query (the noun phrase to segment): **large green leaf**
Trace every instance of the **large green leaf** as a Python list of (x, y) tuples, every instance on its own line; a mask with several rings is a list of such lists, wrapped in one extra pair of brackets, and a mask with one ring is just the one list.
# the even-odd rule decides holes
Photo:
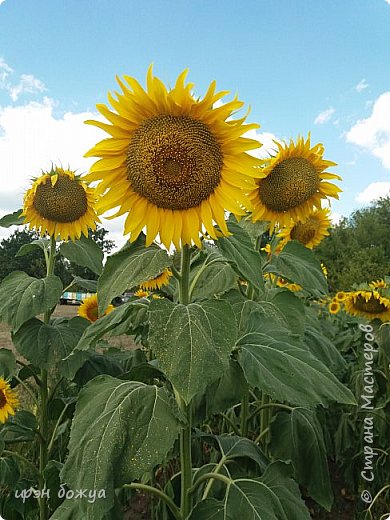
[(284, 338), (283, 331), (269, 329), (267, 333), (257, 332), (248, 333), (239, 340), (237, 344), (238, 350), (238, 360), (250, 385), (265, 391), (273, 400), (286, 401), (292, 404), (312, 406), (319, 404), (325, 404), (331, 401), (349, 404), (357, 404), (350, 390), (346, 387), (331, 373), (327, 367), (313, 356), (310, 352), (291, 340), (288, 336)]
[(0, 439), (6, 442), (13, 443), (25, 441), (30, 441), (34, 440), (38, 426), (36, 418), (32, 413), (24, 410), (18, 410), (15, 415), (9, 418), (0, 430)]
[(273, 323), (284, 329), (288, 329), (288, 321), (278, 307), (271, 302), (247, 300), (239, 300), (233, 304), (233, 308), (236, 318), (239, 330), (243, 333), (254, 330), (259, 330), (260, 324), (265, 323)]
[(262, 266), (260, 254), (254, 248), (250, 237), (244, 229), (236, 223), (232, 222), (228, 222), (228, 228), (233, 234), (228, 237), (222, 237), (215, 241), (216, 245), (227, 260), (233, 262), (236, 271), (246, 280), (258, 289), (263, 290), (264, 286), (262, 271)]
[(17, 368), (15, 356), (11, 350), (6, 348), (0, 348), (0, 376), (4, 379), (8, 379), (13, 376), (16, 372)]
[(61, 373), (67, 378), (72, 379), (77, 370), (83, 363), (87, 357), (84, 353), (80, 352), (69, 358), (68, 357), (75, 348), (83, 332), (87, 326), (87, 322), (78, 316), (69, 320), (60, 321), (52, 320), (50, 324), (44, 324), (41, 320), (34, 318), (23, 324), (17, 332), (13, 335), (13, 341), (18, 351), (27, 359), (35, 365), (47, 368), (57, 365)]
[(306, 410), (302, 408), (295, 408), (291, 413), (279, 412), (271, 425), (272, 452), (274, 456), (286, 461), (291, 460), (295, 471), (295, 477), (299, 483), (307, 488), (310, 495), (322, 506), (329, 511), (333, 501), (333, 496), (327, 462), (327, 454), (321, 426), (314, 411)]
[(73, 241), (63, 242), (60, 247), (60, 251), (64, 257), (78, 265), (89, 268), (90, 270), (99, 275), (101, 274), (103, 267), (102, 263), (104, 254), (102, 250), (95, 241), (82, 235), (79, 240)]
[(52, 308), (57, 304), (61, 296), (63, 288), (61, 279), (56, 276), (51, 276), (41, 279), (34, 278), (21, 271), (14, 271), (3, 280), (0, 285), (0, 319), (8, 323), (15, 330), (31, 318)]
[(115, 336), (134, 333), (135, 328), (147, 321), (147, 316), (148, 304), (142, 299), (137, 298), (118, 307), (108, 314), (100, 318), (87, 328), (81, 338), (77, 346), (77, 350), (88, 350), (94, 348), (96, 344), (104, 335), (109, 334)]
[(227, 367), (230, 353), (233, 347), (236, 336), (236, 324), (231, 306), (225, 301), (213, 300), (190, 304), (186, 306), (181, 304), (175, 304), (168, 300), (155, 300), (149, 305), (150, 321), (149, 338), (150, 346), (165, 374), (187, 403), (197, 394), (203, 392), (209, 384), (219, 378)]
[(68, 458), (61, 474), (64, 481), (73, 489), (106, 490), (106, 498), (92, 503), (84, 499), (79, 500), (84, 513), (82, 518), (86, 520), (99, 520), (110, 510), (114, 502), (114, 489), (139, 478), (146, 472), (151, 470), (164, 459), (177, 437), (181, 426), (176, 403), (165, 389), (134, 382), (122, 381), (105, 375), (97, 377), (86, 385), (80, 394), (72, 426)]
[(8, 228), (13, 225), (22, 225), (24, 221), (24, 217), (21, 217), (22, 209), (20, 209), (10, 214), (4, 215), (0, 220), (0, 227), (3, 227)]
[(300, 336), (303, 334), (305, 326), (305, 307), (302, 299), (297, 297), (294, 293), (287, 289), (277, 289), (267, 294), (269, 302), (276, 306), (285, 318), (292, 333), (296, 334)]
[(237, 276), (232, 268), (218, 252), (211, 252), (207, 258), (207, 263), (216, 262), (206, 267), (198, 277), (198, 270), (204, 266), (199, 266), (199, 268), (191, 271), (192, 280), (197, 279), (192, 294), (192, 300), (207, 299), (226, 292), (234, 286), (237, 280)]
[(278, 255), (273, 255), (271, 264), (266, 267), (265, 271), (277, 274), (290, 281), (298, 284), (308, 291), (314, 294), (323, 294), (328, 292), (326, 279), (321, 269), (320, 263), (315, 256), (313, 252), (297, 241), (290, 241)]
[(317, 359), (321, 361), (324, 365), (328, 367), (330, 371), (336, 375), (341, 375), (346, 368), (346, 361), (334, 345), (333, 342), (316, 329), (310, 326), (306, 327), (306, 328), (303, 340), (304, 344)]
[(197, 503), (188, 520), (236, 520), (240, 519), (251, 520), (310, 520), (310, 514), (301, 498), (298, 486), (290, 477), (289, 468), (280, 462), (275, 462), (268, 466), (263, 476), (257, 479), (243, 478), (232, 480), (227, 484), (225, 499), (220, 502), (210, 498), (204, 502)]
[(171, 265), (172, 261), (166, 251), (154, 245), (146, 248), (144, 244), (144, 237), (131, 244), (127, 245), (118, 252), (112, 255), (108, 258), (98, 284), (99, 306), (102, 314), (114, 297), (118, 296), (128, 289), (136, 286), (159, 275), (163, 270)]
[(48, 239), (37, 239), (27, 244), (23, 244), (20, 248), (15, 257), (19, 257), (24, 256), (37, 249), (41, 249), (43, 251), (47, 251), (49, 248), (50, 244), (50, 240)]

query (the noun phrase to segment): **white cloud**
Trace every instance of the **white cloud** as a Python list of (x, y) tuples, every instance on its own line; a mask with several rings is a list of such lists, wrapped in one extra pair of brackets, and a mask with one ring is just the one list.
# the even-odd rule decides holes
[(273, 133), (267, 132), (258, 132), (254, 130), (250, 130), (244, 134), (245, 137), (259, 141), (262, 145), (260, 148), (248, 151), (248, 153), (256, 157), (261, 158), (267, 158), (270, 154), (274, 155), (275, 151), (278, 150), (277, 146), (274, 141), (281, 141)]
[[(369, 86), (365, 79), (364, 78), (355, 86), (355, 90), (359, 93), (366, 89)], [(390, 3), (390, 0), (389, 1)]]
[(46, 88), (43, 82), (36, 78), (32, 75), (22, 74), (19, 83), (15, 85), (8, 88), (10, 96), (13, 101), (17, 101), (21, 93), (38, 93), (45, 92)]
[(385, 0), (389, 5), (390, 5), (390, 0)]
[(376, 200), (382, 197), (385, 197), (390, 194), (390, 182), (385, 181), (383, 182), (375, 182), (370, 184), (361, 192), (357, 196), (355, 200), (361, 203), (368, 203), (372, 201)]
[(390, 169), (390, 90), (378, 97), (373, 106), (372, 113), (368, 118), (360, 120), (346, 133), (346, 141), (355, 144), (370, 151), (374, 156), (379, 158), (385, 168)]
[(343, 217), (342, 214), (335, 212), (331, 212), (330, 216), (332, 224), (336, 225), (337, 224), (338, 224)]
[(314, 121), (314, 124), (323, 124), (329, 121), (335, 112), (335, 109), (331, 107), (331, 108), (325, 110), (318, 114)]
[(2, 57), (0, 57), (0, 88), (6, 88), (6, 81), (9, 75), (13, 73), (13, 69), (6, 63)]
[(0, 0), (0, 5), (6, 1), (4, 0)]

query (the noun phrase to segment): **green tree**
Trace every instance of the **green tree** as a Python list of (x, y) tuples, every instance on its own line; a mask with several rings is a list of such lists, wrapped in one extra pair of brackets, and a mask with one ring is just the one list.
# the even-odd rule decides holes
[(368, 282), (372, 280), (382, 278), (390, 273), (390, 196), (375, 201), (371, 206), (356, 211), (348, 218), (342, 219), (330, 232), (330, 236), (325, 239), (315, 250), (318, 257), (326, 266), (329, 274), (328, 280), (331, 291), (346, 290), (351, 289), (353, 285)]

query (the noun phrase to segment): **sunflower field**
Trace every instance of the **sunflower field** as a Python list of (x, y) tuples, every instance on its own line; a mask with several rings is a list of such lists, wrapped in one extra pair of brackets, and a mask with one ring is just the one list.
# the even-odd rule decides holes
[[(85, 122), (105, 131), (105, 137), (85, 155), (97, 159), (85, 176), (55, 165), (35, 179), (24, 195), (23, 208), (0, 219), (0, 226), (26, 225), (42, 236), (19, 249), (19, 256), (41, 249), (46, 263), (46, 277), (36, 278), (14, 270), (0, 283), (0, 320), (10, 326), (13, 348), (0, 348), (0, 516), (8, 520), (34, 519), (45, 520), (273, 520), (346, 519), (383, 520), (390, 517), (389, 409), (390, 405), (390, 279), (385, 272), (381, 278), (329, 295), (326, 269), (312, 251), (330, 233), (329, 199), (338, 198), (341, 191), (335, 163), (325, 158), (324, 145), (311, 143), (311, 135), (275, 143), (274, 153), (262, 160), (255, 155), (261, 144), (245, 135), (259, 126), (238, 113), (245, 104), (235, 97), (228, 101), (213, 81), (203, 97), (195, 97), (185, 70), (169, 89), (148, 69), (145, 88), (133, 77), (118, 78), (120, 91), (108, 94), (109, 105), (96, 105), (104, 119)], [(106, 257), (89, 234), (107, 213), (111, 219), (125, 214), (124, 234), (129, 238), (124, 248)], [(65, 288), (55, 269), (58, 255), (97, 274), (98, 281), (77, 277)], [(72, 318), (54, 314), (63, 293), (77, 287), (91, 293)], [(111, 338), (127, 335), (134, 340), (133, 348), (112, 346)]]

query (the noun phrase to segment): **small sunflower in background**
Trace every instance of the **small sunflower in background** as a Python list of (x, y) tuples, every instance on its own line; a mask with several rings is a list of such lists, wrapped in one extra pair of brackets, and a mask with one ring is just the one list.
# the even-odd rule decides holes
[(33, 182), (32, 186), (26, 193), (24, 199), (24, 205), (22, 214), (25, 218), (24, 223), (29, 225), (30, 229), (34, 228), (43, 236), (46, 232), (51, 236), (59, 236), (62, 240), (77, 239), (83, 234), (88, 237), (88, 229), (96, 230), (96, 222), (99, 222), (95, 209), (95, 197), (94, 190), (88, 187), (74, 172), (58, 167), (53, 167), (50, 172), (45, 172)]
[(344, 291), (341, 291), (337, 292), (334, 299), (339, 302), (343, 302), (348, 297), (349, 293)]
[(139, 289), (133, 294), (139, 298), (147, 298), (150, 294), (151, 293), (142, 289)]
[(326, 264), (321, 263), (321, 269), (326, 279), (328, 276), (328, 271), (326, 266), (324, 265)]
[(168, 285), (171, 277), (172, 277), (172, 273), (170, 269), (166, 268), (164, 271), (154, 278), (150, 280), (144, 282), (140, 284), (140, 288), (147, 291), (152, 291), (158, 289), (159, 289), (163, 286)]
[(9, 416), (14, 414), (19, 405), (19, 401), (16, 392), (10, 388), (10, 385), (0, 376), (0, 423), (5, 423)]
[(286, 288), (293, 292), (297, 292), (302, 290), (302, 287), (298, 284), (292, 283), (285, 279), (286, 278), (278, 277), (276, 283), (278, 287)]
[(372, 320), (376, 318), (383, 322), (390, 321), (390, 300), (380, 295), (378, 291), (374, 290), (370, 291), (362, 290), (346, 293), (348, 294), (344, 302), (346, 312), (353, 316), (360, 316)]
[(289, 240), (297, 240), (310, 249), (312, 249), (318, 245), (325, 237), (329, 235), (329, 231), (328, 230), (331, 225), (330, 212), (328, 208), (315, 210), (304, 220), (300, 220), (296, 222), (291, 222), (289, 226), (282, 229), (278, 235), (282, 241), (284, 246)]
[(341, 306), (339, 302), (334, 300), (333, 301), (329, 303), (328, 308), (330, 313), (335, 315), (336, 314), (340, 312), (341, 308)]
[(330, 179), (341, 179), (337, 175), (324, 170), (337, 164), (323, 158), (324, 148), (322, 144), (310, 145), (310, 134), (306, 140), (300, 136), (295, 144), (292, 139), (289, 144), (276, 143), (278, 147), (278, 153), (268, 161), (263, 169), (264, 177), (257, 181), (257, 188), (251, 193), (251, 199), (254, 207), (252, 217), (254, 221), (263, 220), (270, 221), (271, 232), (276, 224), (282, 227), (290, 225), (291, 219), (295, 222), (304, 222), (310, 215), (314, 208), (321, 209), (321, 200), (330, 197), (338, 198), (338, 193), (342, 190), (333, 184), (326, 181)]
[(387, 288), (387, 284), (386, 284), (385, 280), (381, 279), (377, 280), (376, 280), (369, 283), (369, 287), (376, 289)]
[(216, 107), (216, 102), (221, 100), (228, 92), (216, 92), (216, 82), (212, 82), (203, 98), (195, 98), (192, 93), (193, 83), (186, 83), (187, 69), (179, 75), (173, 88), (169, 89), (154, 75), (151, 66), (147, 74), (147, 87), (146, 91), (133, 77), (125, 76), (123, 81), (117, 77), (122, 92), (107, 95), (114, 112), (102, 103), (96, 107), (109, 123), (97, 121), (85, 121), (106, 131), (111, 136), (103, 140), (86, 153), (86, 157), (100, 157), (85, 178), (89, 181), (98, 181), (97, 190), (102, 196), (99, 206), (100, 213), (119, 207), (115, 216), (126, 214), (124, 234), (130, 234), (130, 242), (135, 240), (146, 227), (146, 246), (150, 245), (157, 237), (168, 249), (172, 244), (178, 249), (185, 244), (201, 246), (200, 236), (205, 232), (213, 238), (218, 238), (213, 224), (218, 225), (223, 235), (229, 235), (225, 219), (225, 210), (237, 215), (244, 215), (251, 205), (247, 194), (255, 188), (254, 178), (262, 177), (261, 160), (246, 153), (261, 146), (258, 141), (244, 137), (247, 130), (259, 128), (257, 124), (245, 124), (246, 116), (239, 119), (232, 119), (233, 113), (243, 107), (243, 102), (235, 98)]
[(102, 315), (99, 315), (98, 310), (98, 299), (97, 294), (94, 294), (89, 297), (83, 300), (82, 304), (78, 307), (78, 315), (81, 317), (86, 319), (92, 323), (96, 321), (101, 317), (107, 315), (114, 310), (114, 306), (110, 304)]

